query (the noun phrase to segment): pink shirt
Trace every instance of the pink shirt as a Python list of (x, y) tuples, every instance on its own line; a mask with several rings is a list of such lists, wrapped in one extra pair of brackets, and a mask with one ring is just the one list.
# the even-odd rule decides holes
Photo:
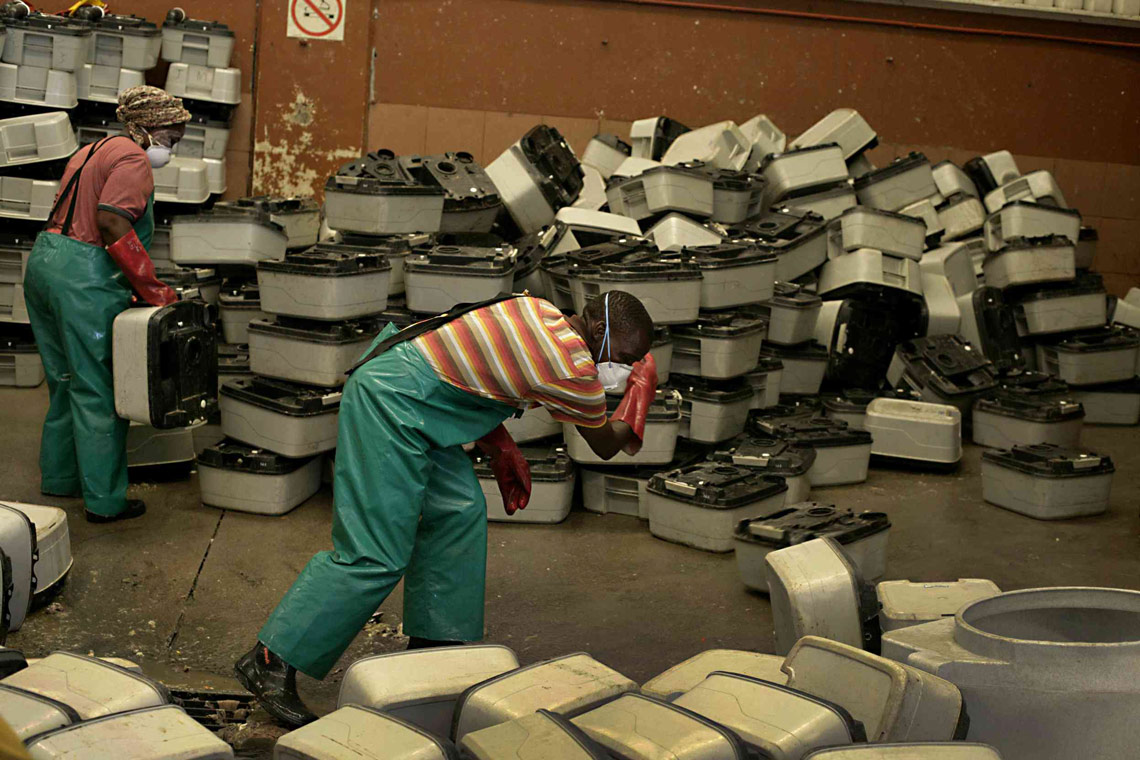
[[(145, 152), (133, 140), (123, 137), (116, 137), (81, 148), (69, 161), (60, 185), (61, 193), (75, 172), (83, 164), (94, 145), (102, 145), (84, 169), (76, 189), (78, 194), (69, 237), (102, 248), (104, 244), (96, 222), (96, 210), (108, 211), (121, 215), (134, 225), (145, 211), (154, 187), (153, 173)], [(62, 201), (46, 229), (50, 232), (60, 233), (71, 199), (70, 195)]]

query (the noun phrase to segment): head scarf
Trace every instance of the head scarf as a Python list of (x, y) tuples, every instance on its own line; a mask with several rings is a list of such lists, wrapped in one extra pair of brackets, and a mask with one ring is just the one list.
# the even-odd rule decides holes
[(181, 99), (170, 95), (160, 88), (145, 85), (129, 88), (120, 94), (116, 114), (117, 118), (126, 128), (132, 139), (145, 148), (148, 143), (146, 129), (182, 124), (190, 121), (191, 115), (184, 107)]

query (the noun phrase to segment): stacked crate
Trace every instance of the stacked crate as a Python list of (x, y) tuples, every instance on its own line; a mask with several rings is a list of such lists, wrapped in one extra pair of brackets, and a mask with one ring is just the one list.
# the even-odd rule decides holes
[[(44, 380), (44, 374), (29, 322), (23, 283), (36, 231), (43, 221), (25, 219), (5, 219), (0, 237), (0, 385), (35, 388)], [(39, 185), (52, 187), (52, 197), (41, 215), (46, 218), (60, 177), (68, 160), (78, 147), (66, 111), (48, 111), (17, 116), (0, 120), (0, 185), (32, 187)], [(13, 204), (6, 207), (19, 215), (25, 211)]]

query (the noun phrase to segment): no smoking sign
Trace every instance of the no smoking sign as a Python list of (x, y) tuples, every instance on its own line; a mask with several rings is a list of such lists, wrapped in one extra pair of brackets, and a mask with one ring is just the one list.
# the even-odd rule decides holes
[(289, 9), (287, 23), (287, 37), (296, 38), (342, 41), (344, 37), (344, 17), (347, 0), (289, 0)]

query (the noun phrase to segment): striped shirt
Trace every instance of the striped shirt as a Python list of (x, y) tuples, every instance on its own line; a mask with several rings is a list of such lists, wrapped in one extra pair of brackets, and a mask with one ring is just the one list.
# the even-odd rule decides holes
[(557, 308), (545, 300), (522, 296), (474, 311), (412, 340), (441, 380), (468, 392), (525, 409), (537, 405), (547, 408), (556, 421), (598, 428), (606, 422), (606, 400), (590, 350)]

